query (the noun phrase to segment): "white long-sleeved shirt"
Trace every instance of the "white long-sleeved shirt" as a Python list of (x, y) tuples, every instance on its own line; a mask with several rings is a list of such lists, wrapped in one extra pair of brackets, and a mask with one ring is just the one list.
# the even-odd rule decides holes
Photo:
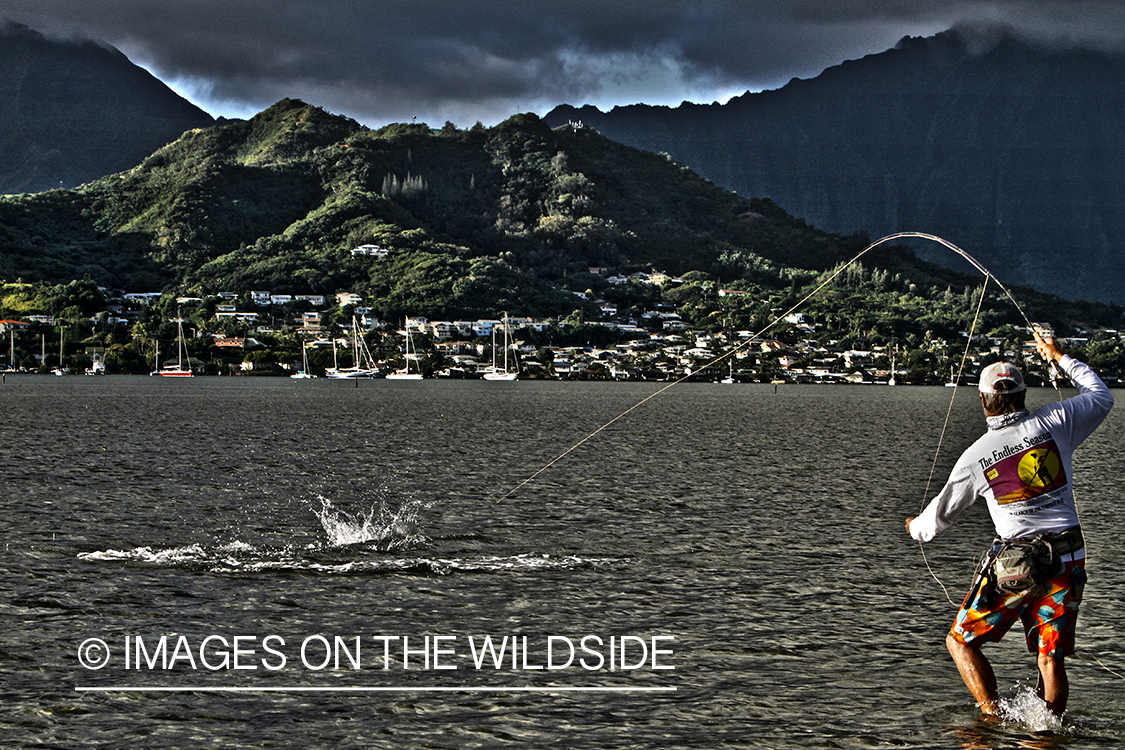
[(1079, 523), (1072, 486), (1072, 455), (1077, 446), (1091, 434), (1103, 420), (1114, 403), (1113, 395), (1092, 369), (1066, 354), (1058, 363), (1078, 390), (1077, 396), (1045, 406), (1036, 412), (997, 429), (991, 429), (964, 452), (955, 465), (943, 489), (910, 524), (910, 535), (916, 540), (925, 542), (952, 525), (959, 515), (979, 497), (985, 498), (998, 536), (1004, 539), (1020, 538), (1074, 527)]

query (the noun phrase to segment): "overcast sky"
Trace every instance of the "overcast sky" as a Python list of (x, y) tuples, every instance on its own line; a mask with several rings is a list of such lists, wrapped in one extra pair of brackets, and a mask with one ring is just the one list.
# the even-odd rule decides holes
[(779, 87), (794, 77), (810, 78), (833, 64), (888, 49), (904, 36), (929, 36), (959, 23), (1001, 23), (1060, 42), (1121, 47), (1125, 38), (1125, 3), (1120, 0), (445, 0), (0, 0), (0, 16), (50, 35), (93, 37), (110, 43), (214, 116), (248, 117), (285, 97), (298, 98), (374, 126), (399, 121), (491, 125), (518, 111), (544, 114), (557, 104), (592, 104), (603, 109), (634, 103), (677, 105), (684, 101), (721, 102), (741, 93)]

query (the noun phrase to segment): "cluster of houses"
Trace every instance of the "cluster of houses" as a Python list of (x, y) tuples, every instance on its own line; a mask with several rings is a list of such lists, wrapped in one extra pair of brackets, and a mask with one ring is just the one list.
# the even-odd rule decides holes
[[(495, 342), (505, 329), (509, 332), (509, 357), (524, 377), (578, 379), (760, 381), (804, 383), (906, 383), (912, 377), (893, 345), (846, 348), (817, 336), (816, 327), (798, 313), (784, 319), (805, 337), (793, 343), (756, 338), (753, 331), (713, 332), (693, 330), (672, 310), (651, 311), (634, 320), (596, 323), (616, 330), (623, 342), (605, 347), (581, 346), (544, 348), (531, 342), (527, 332), (544, 330), (559, 323), (556, 319), (521, 317), (444, 321), (408, 316), (401, 330), (378, 319), (357, 294), (339, 293), (334, 300), (339, 307), (352, 306), (357, 332), (398, 329), (399, 334), (410, 332), (420, 350), (413, 355), (415, 359), (429, 355), (442, 366), (431, 373), (435, 377), (473, 378), (492, 363), (499, 345)], [(324, 312), (306, 311), (287, 330), (300, 335), (310, 348), (325, 347), (347, 350), (356, 332), (348, 323), (341, 324), (342, 335), (332, 336), (322, 323)], [(1034, 356), (1033, 334), (1028, 328), (1023, 352), (1005, 351), (1003, 341), (982, 336), (975, 340), (965, 373), (978, 372), (980, 358), (989, 355), (1008, 357)], [(261, 293), (252, 296), (263, 304), (283, 304), (278, 296)], [(233, 339), (216, 345), (249, 346), (253, 339)], [(1078, 338), (1063, 342), (1070, 347), (1083, 347), (1087, 340)], [(263, 334), (280, 333), (261, 325), (256, 330)], [(944, 350), (949, 342), (934, 341), (934, 346)], [(939, 376), (951, 380), (955, 374), (950, 370)]]
[[(599, 325), (613, 328), (620, 343), (605, 347), (543, 347), (532, 343), (528, 331), (542, 331), (558, 324), (554, 319), (521, 317), (444, 321), (408, 316), (402, 329), (379, 320), (360, 295), (345, 291), (332, 295), (291, 295), (258, 290), (245, 295), (223, 291), (208, 301), (198, 297), (178, 297), (179, 307), (212, 302), (216, 320), (235, 319), (247, 325), (248, 336), (228, 336), (191, 328), (192, 338), (211, 337), (215, 348), (232, 352), (268, 347), (252, 335), (268, 341), (272, 335), (297, 335), (306, 349), (330, 348), (346, 356), (361, 333), (381, 330), (414, 336), (412, 359), (429, 359), (434, 377), (477, 377), (492, 364), (506, 339), (508, 359), (527, 378), (574, 378), (670, 380), (762, 381), (806, 383), (902, 383), (912, 381), (901, 353), (891, 346), (843, 346), (825, 339), (805, 317), (797, 313), (784, 319), (802, 338), (794, 343), (758, 338), (750, 331), (716, 333), (693, 330), (670, 305), (623, 321), (612, 304), (596, 300), (603, 317)], [(140, 309), (164, 296), (159, 292), (126, 294), (96, 319), (100, 325), (126, 325), (137, 319)], [(1004, 342), (981, 337), (974, 341), (966, 373), (976, 373), (980, 356), (1033, 356), (1032, 333), (1026, 330), (1028, 352), (1003, 351)], [(0, 321), (0, 335), (25, 329), (29, 324), (56, 325), (49, 316), (35, 315), (24, 321)], [(606, 277), (610, 284), (631, 282), (663, 284), (674, 280), (657, 273)], [(329, 327), (324, 320), (331, 308), (351, 308), (353, 320)], [(383, 258), (387, 251), (375, 245), (362, 245), (352, 253)], [(276, 308), (296, 302), (305, 302), (302, 313), (279, 312)], [(254, 369), (256, 359), (245, 356), (241, 369)], [(1072, 348), (1086, 345), (1085, 338), (1065, 341)], [(370, 363), (385, 371), (391, 368), (390, 361)], [(280, 368), (301, 369), (301, 362), (283, 363)], [(935, 350), (947, 350), (948, 342), (936, 341)], [(939, 377), (949, 380), (954, 376), (950, 368)], [(720, 290), (721, 295), (741, 294), (736, 290)]]
[[(893, 344), (848, 349), (837, 342), (806, 338), (793, 343), (758, 338), (750, 331), (719, 333), (691, 330), (675, 315), (663, 314), (639, 326), (634, 323), (603, 323), (627, 334), (627, 341), (606, 347), (582, 346), (543, 348), (531, 343), (521, 331), (542, 330), (556, 322), (548, 319), (507, 318), (508, 330), (516, 332), (510, 350), (524, 377), (633, 380), (695, 380), (733, 382), (761, 381), (807, 383), (893, 384), (910, 382), (913, 376)], [(470, 377), (488, 363), (493, 348), (481, 340), (498, 337), (506, 321), (497, 319), (469, 321), (432, 321), (422, 318), (407, 318), (405, 329), (426, 335), (445, 366), (433, 374), (439, 377)], [(1033, 335), (1028, 328), (1021, 352), (1006, 350), (1004, 341), (978, 336), (962, 376), (969, 377), (979, 371), (982, 357), (1035, 358)], [(795, 320), (807, 334), (816, 334), (815, 328), (798, 316)], [(951, 383), (955, 376), (951, 363), (948, 371), (934, 374)], [(1083, 347), (1087, 340), (1075, 338), (1063, 342), (1068, 347)], [(381, 325), (376, 321), (368, 320), (360, 325)], [(332, 346), (333, 342), (321, 340), (321, 345)]]

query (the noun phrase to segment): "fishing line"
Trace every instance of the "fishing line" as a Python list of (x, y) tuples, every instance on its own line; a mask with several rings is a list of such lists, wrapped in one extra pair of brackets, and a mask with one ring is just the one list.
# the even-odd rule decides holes
[[(987, 274), (982, 287), (975, 314), (971, 324), (965, 348), (956, 374), (951, 373), (953, 385), (953, 390), (942, 427), (921, 502), (920, 514), (924, 508), (929, 495), (945, 435), (950, 421), (957, 391), (970, 351), (975, 331), (985, 299), (988, 281), (991, 276)], [(919, 550), (928, 571), (941, 588), (947, 599), (952, 606), (958, 606), (951, 597), (947, 588), (930, 565), (923, 543), (919, 541)]]
[[(881, 238), (870, 244), (826, 277), (823, 281), (791, 307), (774, 318), (740, 345), (706, 362), (700, 370), (712, 367), (752, 344), (778, 323), (795, 312), (871, 250), (885, 243), (908, 238), (923, 239), (938, 243), (964, 258), (985, 277), (970, 328), (968, 339), (955, 377), (953, 391), (927, 481), (923, 505), (928, 497), (941, 448), (949, 423), (959, 383), (968, 359), (976, 327), (982, 312), (989, 280), (999, 287), (1031, 330), (1038, 331), (1012, 293), (981, 263), (955, 244), (935, 235), (918, 232), (899, 232)], [(687, 374), (651, 394), (606, 422), (544, 465), (538, 470), (495, 501), (500, 502), (507, 499), (609, 427), (640, 407), (690, 378), (692, 374)], [(1049, 377), (1061, 401), (1060, 381), (1063, 375), (1054, 360), (1048, 360)], [(934, 571), (925, 553), (923, 544), (919, 541), (919, 547), (927, 568), (934, 579), (941, 587), (951, 605), (958, 606), (950, 596), (947, 588)], [(1125, 677), (1106, 666), (1092, 653), (1090, 657), (1108, 672), (1124, 680)]]

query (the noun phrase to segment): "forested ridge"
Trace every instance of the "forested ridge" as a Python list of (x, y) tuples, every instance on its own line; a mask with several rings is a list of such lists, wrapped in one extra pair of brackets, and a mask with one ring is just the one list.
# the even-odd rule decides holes
[[(678, 310), (691, 325), (716, 330), (756, 329), (793, 303), (829, 272), (855, 256), (870, 240), (865, 234), (840, 235), (818, 230), (764, 198), (746, 198), (721, 188), (667, 156), (623, 146), (584, 126), (550, 127), (535, 115), (518, 115), (492, 128), (397, 124), (374, 130), (296, 100), (285, 100), (249, 120), (189, 132), (135, 168), (74, 189), (0, 198), (0, 279), (52, 286), (80, 280), (120, 291), (162, 291), (201, 295), (262, 290), (285, 294), (355, 292), (384, 320), (415, 314), (444, 320), (510, 314), (598, 319), (597, 299), (614, 303), (625, 321), (659, 307)], [(853, 266), (802, 311), (822, 318), (830, 335), (895, 338), (906, 335), (956, 337), (966, 324), (983, 280), (977, 272), (962, 273), (920, 261), (905, 247), (879, 247)], [(1122, 311), (1114, 305), (1070, 302), (1020, 289), (1027, 313), (1059, 327), (1118, 327)], [(1022, 323), (993, 288), (983, 318), (992, 327)], [(637, 271), (665, 273), (675, 281), (665, 285), (608, 282)], [(362, 244), (386, 250), (386, 258), (352, 254)]]
[[(721, 105), (685, 104), (675, 108), (641, 105), (620, 106), (604, 113), (592, 107), (560, 106), (544, 117), (554, 126), (577, 120), (622, 143), (669, 154), (720, 185), (744, 195), (769, 196), (788, 211), (824, 229), (846, 232), (861, 230), (879, 236), (904, 230), (939, 234), (976, 255), (1006, 283), (1026, 285), (1072, 298), (1125, 302), (1125, 278), (1118, 272), (1125, 249), (1125, 87), (1125, 54), (1028, 40), (1004, 28), (960, 27), (925, 38), (904, 38), (894, 48), (835, 66), (810, 79), (795, 79), (777, 90), (745, 93)], [(943, 255), (924, 255), (944, 263)], [(933, 249), (919, 244), (920, 254)]]

